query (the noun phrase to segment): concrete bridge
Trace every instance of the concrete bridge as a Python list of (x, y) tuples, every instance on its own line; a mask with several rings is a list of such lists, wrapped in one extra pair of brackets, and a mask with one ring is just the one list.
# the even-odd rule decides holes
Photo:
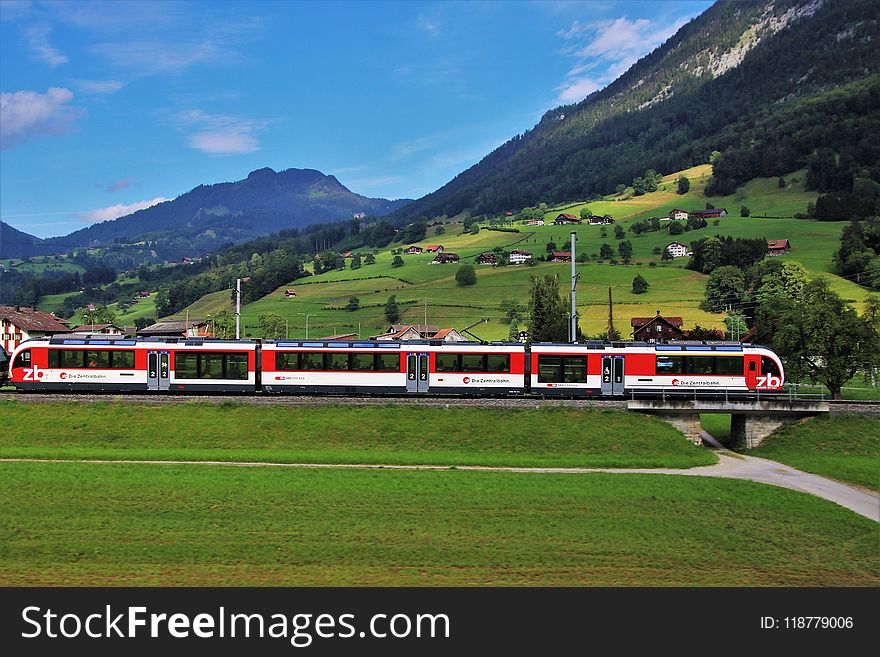
[(653, 414), (667, 421), (683, 432), (687, 438), (696, 444), (701, 444), (700, 434), (701, 430), (700, 413), (731, 414), (731, 437), (733, 445), (750, 448), (758, 447), (768, 435), (781, 426), (815, 416), (828, 413), (831, 405), (826, 401), (787, 399), (729, 400), (681, 398), (635, 399), (627, 401), (628, 410)]

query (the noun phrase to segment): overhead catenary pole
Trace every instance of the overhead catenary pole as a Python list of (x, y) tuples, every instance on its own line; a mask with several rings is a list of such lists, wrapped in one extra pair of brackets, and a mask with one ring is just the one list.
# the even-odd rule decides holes
[(569, 341), (574, 344), (577, 340), (577, 324), (576, 297), (576, 287), (578, 276), (576, 269), (575, 247), (576, 243), (577, 233), (573, 230), (570, 235), (571, 241), (570, 253), (571, 259), (571, 313), (570, 320)]
[(241, 278), (236, 278), (235, 299), (235, 339), (240, 340), (240, 308), (241, 286)]

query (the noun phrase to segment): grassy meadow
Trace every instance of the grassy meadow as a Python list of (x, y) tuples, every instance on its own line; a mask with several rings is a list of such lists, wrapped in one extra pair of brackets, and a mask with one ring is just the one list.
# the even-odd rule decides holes
[(123, 400), (97, 404), (33, 404), (14, 402), (0, 403), (6, 428), (0, 437), (0, 458), (116, 459), (246, 461), (327, 463), (418, 464), (556, 467), (690, 467), (718, 462), (713, 453), (688, 443), (676, 429), (656, 418), (619, 411), (548, 408), (537, 410), (384, 406), (261, 407), (230, 402), (219, 406), (207, 404), (141, 405)]
[(752, 455), (782, 462), (798, 469), (880, 491), (880, 419), (855, 416), (832, 416), (811, 419), (804, 422), (785, 426), (778, 430), (758, 448), (748, 451)]
[(494, 472), (343, 470), (77, 463), (1, 463), (0, 523), (6, 536), (0, 544), (0, 585), (135, 586), (171, 585), (560, 586), (876, 586), (880, 584), (879, 525), (818, 498), (749, 482), (659, 475), (543, 475)]

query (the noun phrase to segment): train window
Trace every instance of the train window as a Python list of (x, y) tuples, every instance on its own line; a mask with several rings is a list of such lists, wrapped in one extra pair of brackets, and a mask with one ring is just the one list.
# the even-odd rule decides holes
[(374, 364), (374, 354), (370, 353), (351, 353), (351, 369), (355, 371), (372, 371)]
[(780, 374), (778, 366), (771, 358), (764, 356), (761, 359), (761, 370), (762, 374), (767, 375), (773, 375), (779, 378)]
[(61, 350), (59, 353), (60, 362), (59, 366), (63, 368), (79, 368), (83, 367), (84, 358), (84, 352), (76, 350)]
[(705, 375), (709, 375), (713, 374), (714, 366), (714, 359), (711, 357), (685, 357), (687, 374)]
[(489, 354), (487, 357), (487, 371), (495, 373), (510, 373), (510, 356), (507, 354)]
[(220, 353), (202, 353), (198, 355), (200, 360), (199, 367), (199, 378), (204, 379), (224, 379), (223, 364), (224, 355)]
[(123, 351), (121, 350), (111, 351), (111, 367), (118, 369), (134, 369), (135, 365), (135, 352), (127, 350)]
[(305, 370), (324, 370), (324, 352), (301, 352), (300, 369)]
[(455, 372), (459, 371), (458, 354), (442, 353), (436, 353), (436, 372)]
[(29, 368), (31, 365), (31, 353), (29, 349), (22, 351), (17, 355), (13, 364), (13, 368)]
[(742, 357), (715, 357), (715, 363), (716, 373), (720, 375), (743, 375), (743, 361)]
[(198, 354), (189, 352), (176, 352), (174, 356), (175, 374), (176, 378), (189, 379), (194, 379), (198, 378)]
[(684, 374), (684, 358), (679, 356), (660, 356), (659, 354), (656, 358), (656, 372), (658, 375), (673, 374)]
[(460, 354), (461, 362), (461, 372), (481, 372), (485, 371), (483, 359), (483, 354)]
[(376, 371), (385, 372), (396, 372), (400, 371), (400, 355), (395, 353), (396, 354), (376, 354)]
[(295, 352), (276, 352), (275, 356), (276, 366), (276, 370), (295, 370), (299, 369), (298, 358), (299, 354)]
[(327, 354), (327, 369), (337, 371), (349, 369), (349, 354), (344, 352), (332, 352)]
[(565, 358), (563, 370), (563, 382), (570, 383), (586, 383), (587, 377), (586, 358)]
[(542, 383), (553, 383), (561, 381), (562, 365), (562, 358), (553, 356), (538, 356), (538, 381)]
[(246, 380), (248, 377), (248, 355), (245, 353), (231, 353), (225, 355), (226, 363), (225, 378), (232, 380)]
[(86, 350), (86, 367), (91, 368), (95, 368), (106, 369), (110, 367), (110, 352), (106, 350)]

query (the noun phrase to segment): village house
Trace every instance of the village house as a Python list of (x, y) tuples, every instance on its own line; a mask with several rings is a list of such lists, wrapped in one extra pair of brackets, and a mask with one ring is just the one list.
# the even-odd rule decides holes
[(728, 215), (728, 211), (724, 208), (713, 208), (709, 209), (691, 212), (691, 215), (703, 219), (718, 218), (723, 217)]
[(576, 224), (580, 224), (581, 222), (580, 218), (574, 215), (566, 213), (560, 213), (553, 222), (554, 225)]
[(688, 212), (680, 209), (672, 209), (669, 213), (670, 219), (677, 221), (686, 221), (689, 215)]
[(98, 335), (115, 335), (120, 336), (126, 334), (126, 327), (121, 327), (108, 323), (93, 324), (87, 323), (71, 328), (69, 332), (76, 333)]
[(353, 341), (359, 339), (359, 333), (345, 333), (343, 334), (339, 334), (321, 337), (316, 339), (322, 341)]
[(405, 255), (406, 254), (419, 254), (423, 253), (423, 248), (418, 246), (411, 246), (404, 250)]
[(771, 256), (784, 255), (790, 252), (792, 248), (789, 239), (782, 239), (780, 240), (767, 240), (768, 251), (767, 255)]
[(286, 289), (284, 294), (285, 298), (293, 298), (297, 296), (297, 292), (293, 289), (288, 289), (290, 288)]
[(571, 262), (571, 253), (568, 251), (553, 251), (551, 254), (551, 262)]
[(436, 326), (430, 325), (408, 325), (396, 324), (389, 327), (384, 333), (376, 335), (370, 337), (371, 340), (380, 340), (384, 341), (389, 340), (410, 340), (433, 339), (440, 329)]
[(476, 264), (481, 265), (490, 265), (494, 266), (497, 265), (497, 257), (494, 253), (490, 252), (486, 252), (479, 254), (476, 258)]
[(213, 337), (209, 329), (208, 322), (201, 319), (192, 319), (188, 320), (171, 320), (158, 322), (137, 331), (137, 336), (176, 337)]
[(438, 253), (436, 257), (432, 260), (430, 264), (437, 264), (456, 263), (460, 261), (460, 256), (454, 253)]
[(33, 338), (49, 336), (69, 332), (69, 328), (65, 322), (53, 314), (38, 311), (33, 308), (18, 306), (0, 306), (0, 345), (7, 353), (11, 353), (21, 342)]
[(541, 219), (536, 219), (538, 220), (532, 220), (526, 221), (524, 225), (529, 226), (541, 226), (545, 225), (545, 221)]
[(682, 317), (663, 317), (658, 309), (656, 316), (652, 317), (631, 317), (631, 325), (633, 329), (632, 336), (634, 341), (640, 341), (652, 343), (683, 339), (686, 335), (682, 329), (683, 321)]
[(432, 252), (441, 253), (445, 250), (442, 244), (432, 244), (425, 247), (425, 252), (432, 253)]
[(508, 262), (512, 265), (520, 265), (532, 260), (532, 252), (523, 250), (512, 250), (509, 255)]
[(589, 218), (589, 225), (605, 225), (614, 224), (615, 220), (611, 216), (606, 214), (607, 215), (594, 215)]
[(666, 251), (669, 252), (673, 259), (674, 258), (685, 257), (691, 255), (689, 248), (685, 245), (677, 241), (673, 241), (666, 246)]
[(353, 257), (353, 253), (349, 251), (347, 251), (343, 253), (343, 258), (348, 259), (354, 258)]

